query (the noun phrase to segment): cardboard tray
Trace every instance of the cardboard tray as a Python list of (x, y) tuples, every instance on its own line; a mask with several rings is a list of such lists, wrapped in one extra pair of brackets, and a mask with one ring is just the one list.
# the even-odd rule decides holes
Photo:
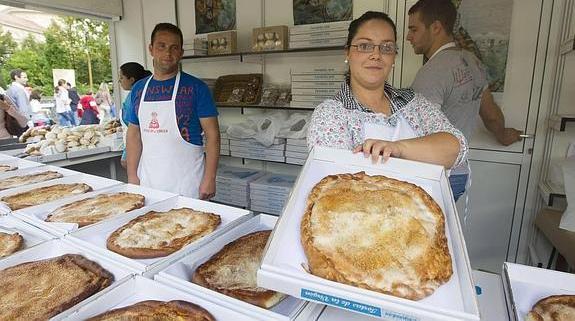
[(5, 216), (0, 216), (0, 232), (11, 234), (17, 233), (21, 235), (24, 241), (21, 251), (56, 237), (11, 215)]
[[(80, 172), (72, 172), (76, 175), (65, 176), (61, 178), (15, 188), (2, 191), (0, 191), (0, 198), (25, 192), (38, 188), (60, 184), (85, 183), (91, 186), (93, 190), (97, 190), (120, 184), (120, 182), (113, 180), (92, 175), (79, 173)], [(44, 204), (21, 209), (13, 212), (4, 202), (0, 202), (0, 211), (6, 214), (14, 212), (14, 214), (23, 211), (35, 210), (37, 208), (41, 208), (57, 202), (66, 201), (80, 195), (70, 195), (72, 196), (67, 196), (59, 200), (55, 200)], [(29, 222), (37, 226), (34, 222), (31, 222), (24, 218), (24, 220)], [(89, 193), (79, 194), (84, 195)]]
[[(96, 196), (100, 194), (107, 193), (127, 192), (140, 194), (145, 196), (145, 207), (170, 198), (176, 197), (176, 194), (166, 192), (129, 184), (122, 184), (121, 182), (100, 178), (99, 179), (113, 182), (106, 185), (95, 186), (95, 181), (91, 179), (86, 179), (81, 176), (77, 178), (77, 182), (84, 182), (90, 185), (94, 188), (93, 192), (82, 194), (37, 206), (27, 208), (14, 212), (14, 215), (57, 236), (63, 236), (73, 231), (78, 229), (78, 225), (74, 223), (52, 222), (46, 222), (45, 220), (50, 213), (62, 206), (77, 201)], [(79, 229), (81, 230), (90, 227), (87, 226)]]
[(188, 293), (175, 289), (158, 282), (137, 275), (131, 277), (123, 282), (108, 290), (96, 299), (92, 300), (80, 308), (70, 312), (65, 319), (66, 321), (83, 320), (98, 315), (107, 311), (131, 305), (146, 300), (157, 300), (161, 301), (182, 300), (197, 304), (212, 314), (216, 320), (226, 320), (249, 321), (254, 319), (243, 315), (239, 312), (233, 309), (222, 306), (203, 297), (196, 294)]
[(274, 307), (270, 311), (197, 285), (189, 281), (196, 268), (222, 249), (227, 244), (244, 235), (260, 230), (273, 229), (277, 218), (272, 216), (264, 215), (258, 215), (228, 231), (208, 244), (184, 257), (156, 275), (155, 279), (172, 287), (180, 289), (189, 293), (197, 293), (212, 301), (218, 300), (222, 306), (236, 309), (242, 313), (258, 320), (294, 320), (308, 303), (292, 297), (287, 297)]
[(18, 158), (9, 158), (5, 159), (0, 159), (0, 165), (7, 165), (11, 166), (16, 167), (16, 169), (11, 171), (3, 172), (1, 173), (3, 174), (10, 173), (16, 170), (20, 170), (23, 169), (36, 167), (41, 166), (43, 166), (43, 164), (36, 162), (31, 161)]
[[(73, 232), (65, 237), (72, 241), (130, 267), (144, 274), (144, 276), (151, 276), (160, 269), (165, 267), (185, 254), (196, 249), (209, 242), (219, 235), (240, 223), (250, 218), (250, 211), (199, 200), (178, 196), (145, 207), (128, 213), (119, 217), (104, 221), (100, 223), (89, 226)], [(221, 223), (216, 230), (200, 239), (185, 246), (181, 249), (167, 256), (163, 257), (148, 259), (135, 259), (129, 258), (108, 250), (106, 245), (108, 237), (115, 231), (134, 219), (151, 211), (163, 212), (182, 207), (190, 208), (196, 210), (214, 213), (220, 215)]]
[[(372, 164), (371, 159), (350, 151), (316, 147), (312, 152), (300, 174), (286, 206), (269, 243), (258, 274), (258, 285), (309, 300), (380, 318), (407, 320), (479, 320), (479, 310), (471, 275), (471, 270), (461, 228), (452, 195), (444, 168), (440, 166), (391, 158), (384, 164)], [(370, 175), (378, 174), (417, 184), (430, 194), (442, 209), (446, 218), (446, 235), (452, 259), (453, 274), (450, 280), (436, 290), (434, 294), (420, 301), (412, 301), (327, 280), (310, 274), (302, 267), (307, 261), (300, 240), (300, 223), (304, 212), (307, 196), (314, 185), (327, 175), (342, 173), (354, 173), (364, 171)]]
[[(76, 175), (80, 173), (79, 172), (59, 167), (41, 164), (38, 164), (41, 166), (35, 166), (23, 168), (17, 170), (6, 172), (0, 174), (0, 180), (16, 176), (20, 176), (34, 174), (47, 171), (55, 171), (60, 173), (64, 176)], [(26, 162), (31, 162), (27, 161), (23, 160)], [(35, 163), (34, 161), (30, 163)]]
[(104, 257), (81, 248), (74, 245), (68, 241), (60, 239), (54, 239), (32, 247), (28, 249), (18, 252), (0, 261), (0, 270), (23, 263), (27, 262), (40, 260), (60, 256), (66, 254), (80, 254), (91, 260), (96, 262), (104, 268), (114, 275), (115, 280), (109, 287), (95, 294), (53, 318), (50, 320), (59, 320), (70, 311), (76, 310), (102, 295), (109, 289), (120, 283), (125, 279), (131, 277), (134, 272), (128, 268), (118, 264)]
[(507, 299), (508, 309), (510, 312), (512, 320), (523, 321), (533, 306), (540, 300), (552, 295), (575, 295), (575, 275), (562, 272), (506, 262), (503, 266), (503, 283)]

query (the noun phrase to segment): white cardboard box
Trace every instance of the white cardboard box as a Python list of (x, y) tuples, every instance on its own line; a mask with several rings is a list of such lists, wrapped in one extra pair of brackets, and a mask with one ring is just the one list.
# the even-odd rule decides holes
[[(182, 256), (186, 253), (194, 250), (209, 242), (219, 235), (236, 225), (250, 218), (251, 216), (249, 211), (204, 201), (179, 196), (158, 202), (115, 218), (77, 230), (66, 236), (70, 240), (89, 249), (106, 256), (125, 265), (129, 266), (142, 273), (145, 277), (150, 277), (156, 272)], [(108, 250), (106, 245), (108, 237), (115, 231), (134, 219), (151, 211), (164, 212), (169, 210), (184, 207), (200, 211), (214, 213), (220, 216), (221, 220), (221, 224), (217, 227), (215, 231), (185, 246), (181, 249), (167, 256), (163, 257), (147, 259), (132, 259)]]
[[(6, 159), (2, 158), (4, 159), (0, 159), (0, 165), (6, 165), (15, 167), (14, 171), (20, 169), (30, 168), (34, 167), (43, 166), (43, 164), (36, 162), (31, 161), (18, 158), (10, 158)], [(6, 172), (2, 172), (2, 174), (9, 173), (13, 171), (8, 171)]]
[(218, 252), (227, 244), (235, 240), (244, 235), (261, 230), (273, 229), (277, 218), (269, 215), (258, 215), (228, 231), (208, 244), (184, 257), (156, 275), (155, 279), (172, 287), (180, 289), (189, 293), (196, 293), (212, 301), (219, 301), (222, 306), (236, 309), (246, 315), (258, 320), (294, 320), (308, 303), (292, 297), (287, 297), (274, 307), (269, 310), (264, 309), (256, 306), (197, 285), (189, 281), (196, 268)]
[(287, 157), (285, 162), (290, 164), (303, 165), (305, 164), (306, 159), (295, 158)]
[[(312, 301), (325, 304), (384, 319), (445, 321), (450, 320), (479, 320), (479, 310), (471, 275), (470, 265), (458, 217), (444, 167), (392, 158), (385, 163), (372, 164), (371, 159), (348, 151), (320, 147), (313, 150), (299, 176), (293, 191), (275, 229), (258, 273), (258, 285)], [(302, 266), (307, 262), (300, 240), (300, 224), (309, 192), (324, 176), (340, 173), (353, 173), (363, 171), (370, 175), (379, 174), (413, 183), (421, 187), (432, 196), (445, 213), (446, 221), (446, 235), (452, 259), (453, 275), (449, 281), (437, 289), (433, 295), (419, 301), (412, 301), (327, 280), (307, 273)]]
[(284, 156), (284, 150), (282, 149), (280, 150), (263, 148), (255, 147), (237, 146), (231, 145), (230, 148), (230, 152), (235, 153), (233, 152), (248, 154), (262, 155), (269, 156)]
[(56, 237), (52, 235), (11, 215), (0, 216), (0, 232), (11, 234), (17, 233), (21, 235), (24, 241), (22, 247), (19, 251), (26, 249)]
[(331, 97), (339, 92), (339, 89), (329, 88), (310, 88), (306, 89), (300, 88), (302, 89), (292, 89), (292, 98), (294, 98), (294, 96), (308, 96), (315, 97), (317, 101), (323, 101), (323, 98), (327, 96), (327, 97)]
[[(0, 199), (3, 197), (26, 192), (38, 188), (60, 184), (86, 183), (91, 186), (93, 190), (101, 189), (120, 184), (120, 182), (113, 180), (92, 175), (79, 173), (80, 172), (74, 172), (76, 175), (65, 176), (61, 178), (24, 186), (6, 190), (0, 192)], [(14, 211), (14, 216), (15, 214), (25, 210), (34, 210), (39, 207), (47, 206), (54, 203), (70, 199), (78, 195), (70, 195), (72, 196), (67, 196), (59, 200), (55, 200), (47, 203)], [(0, 211), (4, 211), (6, 213), (12, 212), (6, 204), (2, 202), (0, 202), (2, 208)], [(25, 219), (24, 220), (36, 226), (36, 224)], [(85, 195), (86, 193), (80, 195)]]
[(302, 146), (308, 147), (307, 146), (307, 140), (306, 138), (302, 139), (289, 139), (288, 137), (287, 141), (287, 145)]
[[(307, 156), (304, 158), (307, 158), (308, 153), (309, 155), (309, 150), (306, 142), (306, 145), (286, 145), (286, 152), (292, 152), (303, 153)], [(304, 141), (305, 143), (305, 140)]]
[[(170, 198), (176, 197), (176, 194), (152, 189), (140, 186), (129, 184), (123, 184), (120, 182), (97, 177), (101, 180), (106, 180), (113, 183), (105, 185), (97, 185), (93, 179), (94, 176), (88, 175), (90, 179), (79, 177), (77, 182), (84, 182), (93, 187), (94, 191), (92, 192), (65, 198), (57, 201), (51, 202), (41, 205), (27, 208), (14, 212), (14, 215), (57, 236), (64, 236), (70, 232), (78, 229), (77, 223), (47, 222), (45, 220), (48, 215), (58, 208), (69, 203), (96, 196), (100, 194), (107, 193), (127, 192), (140, 194), (145, 196), (145, 207)], [(90, 226), (84, 226), (81, 230)]]
[(252, 318), (243, 315), (237, 311), (228, 307), (224, 307), (215, 302), (210, 301), (206, 298), (198, 295), (181, 291), (170, 287), (158, 282), (137, 275), (131, 277), (120, 284), (108, 290), (96, 299), (92, 300), (80, 308), (70, 312), (64, 320), (71, 321), (77, 320), (80, 321), (100, 314), (110, 310), (132, 305), (139, 302), (147, 300), (155, 300), (162, 301), (181, 300), (190, 302), (198, 305), (207, 310), (217, 320), (252, 321)]
[(481, 315), (481, 321), (509, 321), (509, 314), (507, 310), (505, 293), (504, 292), (502, 279), (500, 275), (493, 273), (474, 270), (472, 272)]
[(55, 171), (60, 173), (64, 176), (67, 176), (80, 174), (79, 172), (59, 167), (47, 165), (39, 164), (42, 166), (37, 166), (22, 168), (14, 171), (6, 172), (0, 174), (0, 180), (16, 176), (21, 176), (35, 174), (47, 171)]
[[(95, 253), (86, 250), (76, 246), (68, 241), (60, 239), (55, 239), (37, 245), (28, 249), (16, 253), (0, 261), (0, 270), (23, 263), (56, 257), (66, 254), (80, 254), (88, 259), (96, 262), (105, 269), (114, 275), (114, 282), (108, 287), (111, 287), (129, 277), (135, 272), (132, 270)], [(81, 307), (105, 293), (106, 288), (65, 311), (61, 315), (66, 315), (68, 311), (72, 311)], [(57, 320), (62, 318), (58, 315), (51, 320)]]
[[(291, 88), (294, 89), (300, 89), (318, 88), (337, 89), (341, 88), (342, 82), (343, 81), (297, 81), (298, 78), (294, 78), (296, 79), (292, 79)], [(294, 77), (296, 76), (291, 76)], [(342, 77), (337, 77), (340, 78)]]
[(533, 306), (540, 300), (552, 295), (575, 295), (575, 275), (568, 273), (505, 262), (503, 266), (503, 283), (507, 298), (508, 308), (512, 316), (512, 320), (523, 321)]
[(239, 146), (243, 147), (247, 147), (259, 149), (274, 150), (284, 150), (286, 145), (285, 144), (273, 144), (269, 146), (266, 146), (262, 144), (237, 140), (233, 139), (235, 140), (230, 140), (230, 147)]
[(325, 31), (342, 30), (347, 30), (351, 22), (352, 21), (339, 21), (335, 22), (321, 23), (310, 24), (306, 24), (290, 26), (289, 29), (290, 35)]
[(335, 82), (339, 82), (340, 84), (338, 87), (334, 86), (325, 86), (321, 87), (315, 86), (311, 88), (316, 88), (330, 89), (334, 90), (340, 88), (341, 88), (341, 82), (345, 81), (345, 74), (309, 74), (305, 75), (293, 74), (291, 76), (292, 90), (306, 89), (310, 89), (309, 86), (306, 86), (305, 82), (327, 82), (331, 83)]
[(296, 34), (290, 35), (289, 40), (291, 42), (295, 42), (313, 40), (321, 39), (342, 38), (347, 38), (348, 32), (345, 28), (344, 30), (324, 31), (302, 34)]
[(271, 161), (278, 162), (285, 162), (285, 157), (283, 156), (273, 156), (261, 153), (258, 154), (254, 153), (249, 153), (237, 152), (231, 151), (230, 155), (236, 157), (252, 159)]

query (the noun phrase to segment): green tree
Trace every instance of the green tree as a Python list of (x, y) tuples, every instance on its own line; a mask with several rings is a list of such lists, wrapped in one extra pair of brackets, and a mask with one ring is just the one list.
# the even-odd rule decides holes
[(13, 38), (11, 33), (7, 31), (3, 31), (2, 27), (0, 25), (0, 86), (4, 88), (11, 83), (9, 76), (9, 69), (7, 72), (4, 68), (11, 55), (17, 48), (17, 44)]

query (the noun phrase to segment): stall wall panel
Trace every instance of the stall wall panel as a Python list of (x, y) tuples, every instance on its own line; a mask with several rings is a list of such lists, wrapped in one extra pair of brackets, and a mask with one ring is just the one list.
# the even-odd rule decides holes
[(146, 65), (149, 70), (153, 70), (152, 59), (149, 53), (148, 46), (150, 43), (151, 34), (154, 28), (157, 23), (166, 22), (176, 24), (176, 13), (175, 0), (165, 0), (161, 1), (149, 0), (141, 0), (143, 10), (142, 11), (143, 31), (146, 48)]
[(33, 8), (53, 10), (64, 12), (74, 13), (104, 18), (117, 19), (123, 15), (122, 0), (108, 0), (104, 1), (98, 0), (52, 0), (48, 1), (42, 0), (2, 0), (0, 3), (18, 7)]

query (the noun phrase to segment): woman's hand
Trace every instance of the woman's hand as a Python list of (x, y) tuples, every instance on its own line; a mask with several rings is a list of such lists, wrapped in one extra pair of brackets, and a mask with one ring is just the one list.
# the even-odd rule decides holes
[(383, 162), (385, 162), (391, 157), (395, 157), (400, 158), (402, 154), (402, 149), (403, 147), (401, 141), (394, 141), (396, 142), (382, 140), (372, 139), (368, 139), (361, 145), (356, 146), (353, 150), (354, 153), (363, 152), (366, 159), (370, 154), (374, 165), (378, 160), (379, 156), (382, 155), (383, 157)]

